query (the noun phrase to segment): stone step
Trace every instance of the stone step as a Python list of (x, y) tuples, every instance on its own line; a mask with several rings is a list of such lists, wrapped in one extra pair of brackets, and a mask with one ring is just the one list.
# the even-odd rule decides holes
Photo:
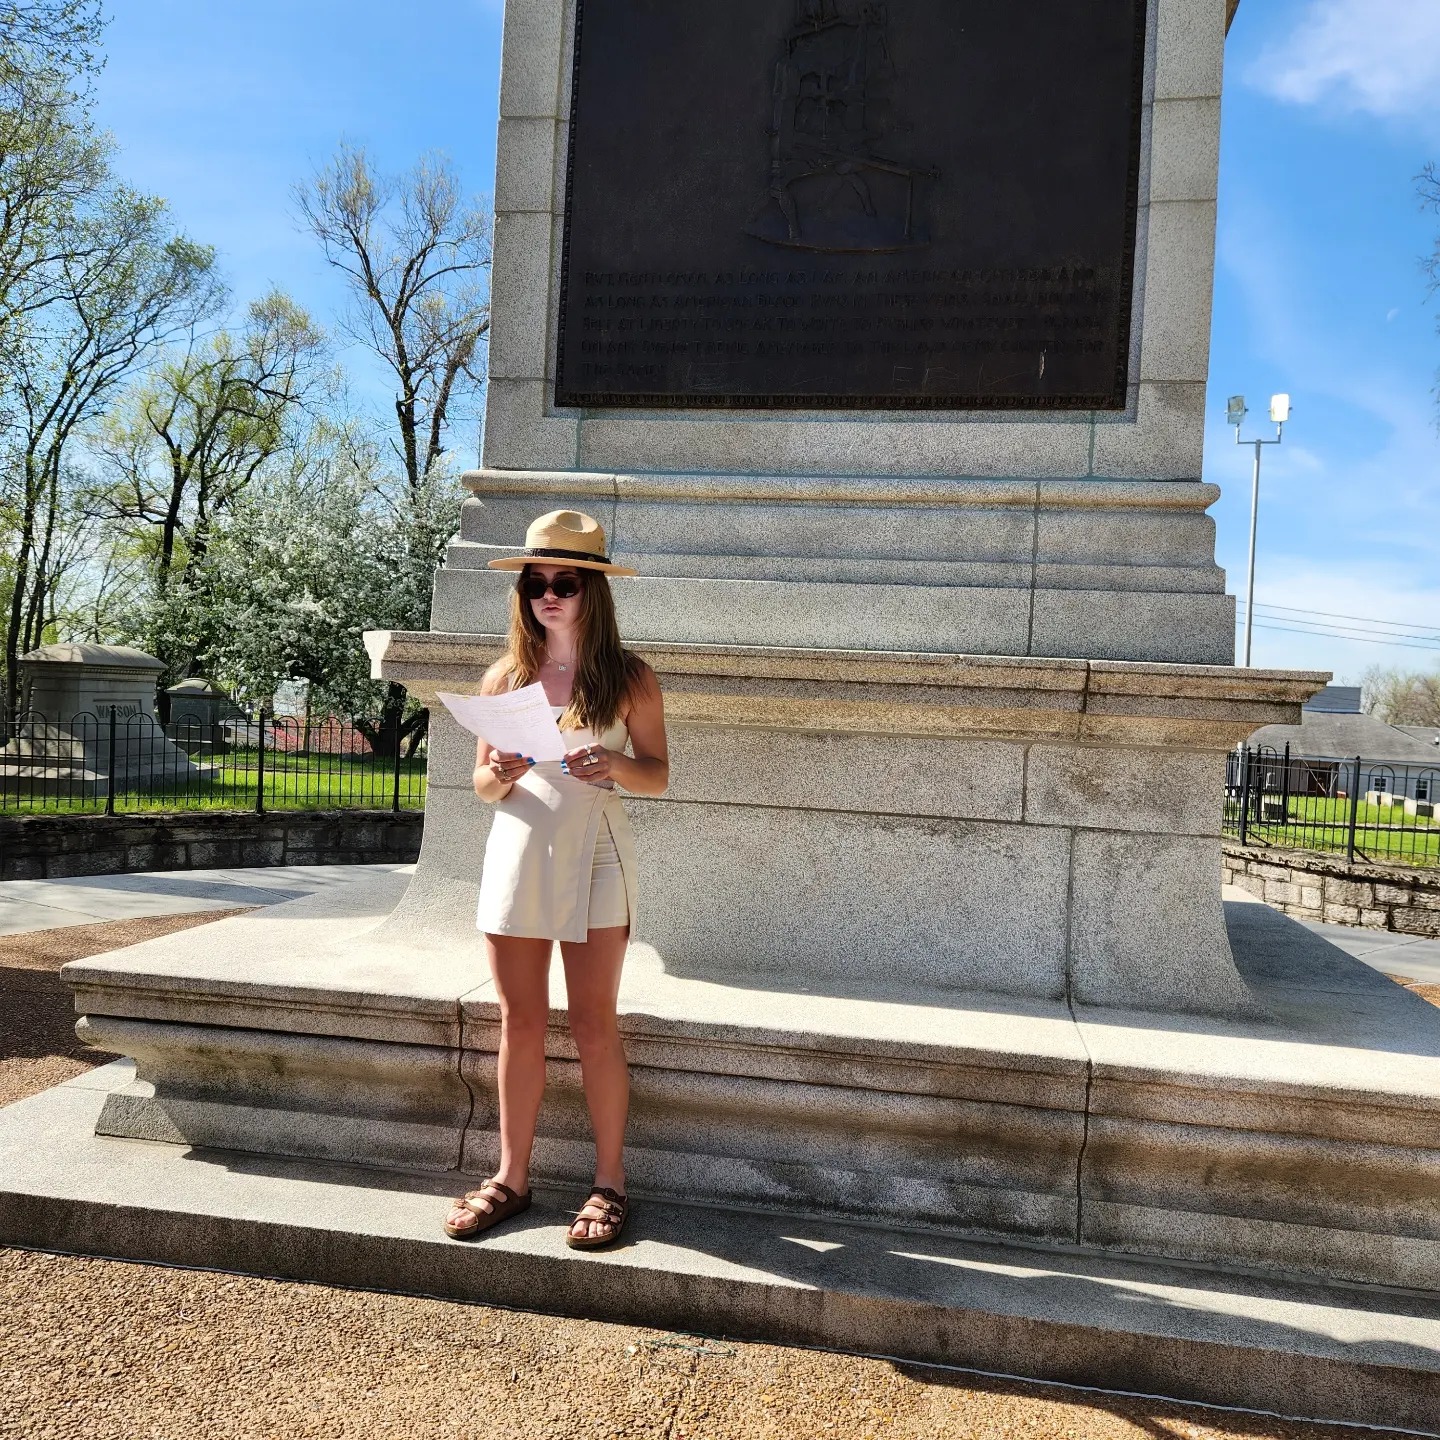
[(468, 1187), (464, 1177), (408, 1174), (94, 1136), (95, 1121), (107, 1094), (131, 1080), (131, 1066), (119, 1062), (0, 1111), (0, 1243), (408, 1293), (777, 1343), (809, 1345), (1067, 1383), (1265, 1410), (1300, 1418), (1368, 1423), (1440, 1434), (1440, 1303), (1432, 1296), (1381, 1287), (1303, 1284), (1199, 1266), (960, 1240), (935, 1233), (642, 1199), (619, 1248), (589, 1255), (563, 1245), (565, 1213), (581, 1196), (540, 1190), (532, 1211), (479, 1243), (449, 1242), (439, 1228), (445, 1199)]

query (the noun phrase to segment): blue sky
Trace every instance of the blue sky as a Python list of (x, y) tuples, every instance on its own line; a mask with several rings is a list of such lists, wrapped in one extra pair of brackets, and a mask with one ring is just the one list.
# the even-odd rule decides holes
[[(1283, 445), (1264, 453), (1256, 624), (1305, 623), (1301, 612), (1390, 620), (1440, 632), (1440, 439), (1434, 389), (1440, 365), (1440, 302), (1429, 300), (1419, 262), (1440, 232), (1440, 216), (1420, 210), (1413, 178), (1428, 159), (1440, 160), (1440, 4), (1435, 0), (1243, 0), (1228, 46), (1206, 477), (1225, 489), (1214, 513), (1231, 590), (1244, 592), (1251, 451), (1238, 449), (1224, 423), (1224, 396), (1243, 391), (1260, 418), (1272, 391), (1291, 392), (1295, 411)], [(107, 68), (98, 85), (99, 118), (121, 145), (120, 169), (133, 184), (168, 197), (180, 227), (217, 247), (239, 302), (277, 283), (329, 321), (343, 296), (310, 239), (295, 229), (290, 188), (343, 139), (368, 145), (382, 165), (400, 168), (428, 148), (448, 151), (472, 191), (492, 190), (502, 0), (429, 0), (419, 22), (389, 0), (254, 0), (243, 6), (180, 0), (111, 0)], [(1437, 652), (1257, 627), (1256, 664), (1330, 669), (1351, 679), (1372, 663), (1431, 669)], [(455, 434), (455, 446), (468, 457), (473, 441)]]

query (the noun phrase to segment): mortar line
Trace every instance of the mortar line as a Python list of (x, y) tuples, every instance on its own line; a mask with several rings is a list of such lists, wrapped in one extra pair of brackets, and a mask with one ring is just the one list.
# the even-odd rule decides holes
[(475, 1117), (476, 1101), (475, 1091), (465, 1074), (464, 1060), (465, 1054), (464, 1036), (465, 1022), (462, 996), (455, 1000), (455, 1016), (457, 1029), (456, 1058), (457, 1074), (465, 1088), (469, 1102), (468, 1111), (461, 1127), (457, 1157), (456, 1174), (464, 1174), (465, 1145)]
[[(1036, 831), (1068, 830), (1108, 834), (1149, 834), (1153, 832), (1132, 832), (1109, 825), (1086, 825), (1071, 823), (1043, 824), (1035, 821), (980, 815), (957, 815), (933, 812), (902, 812), (865, 809), (844, 809), (831, 806), (802, 806), (743, 799), (711, 799), (696, 797), (680, 799), (669, 796), (627, 796), (625, 800), (635, 803), (669, 806), (696, 806), (804, 813), (810, 815), (854, 816), (864, 818), (946, 824), (1020, 826)], [(1193, 832), (1175, 830), (1162, 832), (1168, 838), (1212, 840), (1217, 838), (1214, 832)]]
[(1084, 1166), (1089, 1140), (1089, 1127), (1094, 1070), (1094, 1063), (1076, 1014), (1073, 989), (1073, 921), (1075, 861), (1075, 831), (1072, 827), (1070, 831), (1065, 916), (1065, 999), (1077, 1039), (1085, 1056), (1085, 1088), (1082, 1109), (1082, 1137), (1076, 1161), (1075, 1180), (1076, 1213), (1074, 1242), (1078, 1247), (1084, 1243), (1083, 1188)]
[(1036, 589), (1038, 581), (1038, 516), (1040, 496), (1040, 483), (1036, 480), (1032, 513), (1032, 547), (1028, 604), (1026, 656), (1032, 655), (1036, 596)]

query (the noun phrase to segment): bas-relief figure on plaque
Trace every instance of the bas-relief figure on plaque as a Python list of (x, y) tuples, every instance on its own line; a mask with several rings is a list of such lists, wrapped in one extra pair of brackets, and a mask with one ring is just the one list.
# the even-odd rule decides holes
[(892, 147), (907, 128), (895, 115), (897, 76), (887, 41), (888, 6), (839, 0), (797, 0), (797, 15), (775, 67), (769, 196), (765, 206), (746, 229), (760, 239), (802, 250), (839, 253), (886, 253), (923, 248), (928, 239), (921, 211), (923, 182), (937, 173), (901, 163)]
[(560, 406), (608, 407), (1124, 409), (1127, 395), (1146, 0), (1025, 0), (885, 0), (578, 0), (555, 395)]

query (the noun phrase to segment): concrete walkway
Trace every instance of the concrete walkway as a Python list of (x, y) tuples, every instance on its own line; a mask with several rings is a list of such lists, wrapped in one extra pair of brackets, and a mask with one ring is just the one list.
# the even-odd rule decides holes
[(0, 935), (13, 935), (54, 928), (144, 917), (274, 904), (361, 880), (374, 873), (411, 872), (413, 865), (381, 864), (363, 865), (293, 866), (172, 871), (63, 879), (0, 881)]
[(1440, 939), (1408, 936), (1391, 932), (1340, 925), (1306, 921), (1301, 923), (1339, 948), (1385, 974), (1399, 976), (1424, 984), (1440, 984)]
[[(413, 872), (413, 865), (373, 865), (295, 866), (176, 871), (67, 879), (0, 882), (0, 935), (140, 917), (274, 904), (363, 879), (372, 873)], [(1440, 940), (1317, 922), (1298, 922), (1376, 970), (1426, 984), (1440, 984)], [(1232, 898), (1250, 898), (1237, 891)]]

